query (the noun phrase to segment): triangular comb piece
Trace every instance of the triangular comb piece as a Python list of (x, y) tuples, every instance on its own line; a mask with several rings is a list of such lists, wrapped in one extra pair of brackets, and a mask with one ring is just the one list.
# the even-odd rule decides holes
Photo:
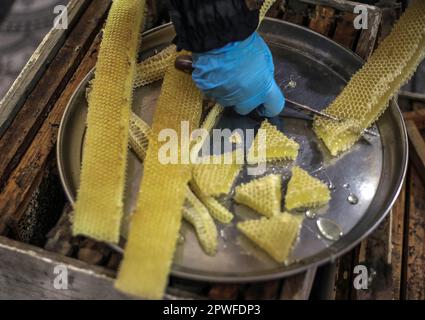
[(331, 197), (329, 189), (327, 185), (318, 179), (311, 176), (305, 171), (298, 167), (294, 167), (292, 170), (292, 176), (288, 184), (287, 193), (285, 199), (285, 206), (287, 210), (290, 210), (302, 208), (311, 208), (323, 206), (328, 203)]
[(229, 193), (233, 184), (241, 169), (244, 161), (242, 149), (236, 149), (234, 152), (218, 155), (208, 156), (200, 159), (201, 163), (194, 166), (193, 173), (193, 178), (195, 182), (205, 195), (210, 196), (218, 196)]
[[(260, 129), (250, 149), (247, 157), (247, 161), (250, 165), (267, 162), (283, 160), (295, 160), (298, 154), (299, 144), (286, 136), (274, 126), (270, 124), (267, 120), (264, 120), (261, 125)], [(265, 140), (265, 145), (261, 143)]]
[(272, 217), (273, 218), (262, 218), (258, 220), (250, 220), (238, 223), (237, 228), (247, 237), (271, 256), (275, 260), (280, 263), (285, 262), (290, 254), (294, 241), (296, 238), (300, 229), (301, 224), (303, 220), (296, 216), (287, 213), (283, 213)]
[(251, 208), (255, 210), (259, 213), (267, 217), (271, 217), (281, 212), (281, 176), (279, 175), (272, 174), (259, 179), (254, 180), (236, 187), (235, 192), (234, 200), (239, 203)]

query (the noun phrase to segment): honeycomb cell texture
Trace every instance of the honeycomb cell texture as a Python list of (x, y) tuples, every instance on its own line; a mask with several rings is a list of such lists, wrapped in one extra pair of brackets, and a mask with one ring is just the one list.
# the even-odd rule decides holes
[(365, 129), (372, 125), (386, 109), (391, 99), (405, 82), (410, 78), (425, 55), (425, 1), (415, 0), (407, 9), (393, 28), (392, 32), (385, 39), (360, 70), (355, 74), (342, 92), (325, 111), (343, 121), (337, 122), (317, 117), (314, 122), (314, 129), (318, 137), (322, 139), (332, 155), (336, 155), (351, 148), (357, 141)]
[(218, 196), (226, 194), (230, 192), (235, 180), (239, 174), (244, 163), (244, 155), (242, 149), (237, 149), (234, 151), (218, 155), (206, 156), (199, 159), (200, 163), (193, 166), (193, 178), (195, 182), (205, 195), (210, 196)]
[(178, 70), (172, 65), (167, 70), (164, 79), (161, 93), (156, 108), (152, 128), (152, 134), (144, 163), (144, 169), (138, 199), (137, 207), (132, 217), (130, 231), (118, 277), (115, 285), (120, 290), (149, 299), (158, 299), (162, 298), (168, 279), (183, 214), (182, 210), (187, 194), (187, 184), (191, 178), (191, 165), (183, 163), (173, 164), (163, 164), (158, 157), (161, 144), (158, 140), (159, 135), (163, 129), (174, 130), (181, 139), (181, 121), (188, 121), (190, 131), (199, 128), (202, 109), (202, 96), (189, 75)]
[(85, 235), (98, 240), (117, 243), (119, 239), (120, 225), (123, 214), (123, 196), (125, 181), (129, 124), (137, 50), (139, 46), (140, 32), (143, 19), (143, 8), (146, 1), (138, 0), (115, 0), (112, 6), (106, 23), (100, 48), (92, 90), (89, 101), (86, 138), (83, 155), (80, 182), (75, 209), (73, 231), (74, 235)]
[(144, 160), (148, 147), (150, 135), (152, 134), (150, 126), (145, 122), (138, 116), (136, 114), (132, 113), (130, 120), (129, 141), (129, 145), (133, 151), (137, 154), (138, 158), (142, 161)]
[(292, 170), (292, 175), (289, 181), (285, 198), (285, 206), (287, 210), (313, 208), (322, 206), (328, 203), (331, 197), (329, 189), (327, 185), (318, 179), (311, 176), (305, 171), (300, 168), (295, 166)]
[(264, 120), (249, 150), (247, 158), (247, 162), (251, 165), (259, 163), (270, 162), (284, 160), (295, 160), (298, 154), (299, 147), (298, 143), (286, 136), (274, 126), (270, 124), (267, 120)]
[(288, 259), (298, 235), (302, 223), (302, 219), (296, 216), (287, 213), (283, 213), (269, 218), (263, 218), (255, 220), (250, 220), (238, 223), (237, 226), (238, 230), (259, 247), (269, 254), (273, 259), (279, 263), (284, 263)]
[(280, 213), (281, 209), (282, 190), (281, 187), (281, 175), (272, 174), (261, 178), (253, 180), (245, 184), (242, 184), (236, 187), (235, 192), (234, 200), (239, 203), (253, 209), (259, 213), (267, 217), (271, 217)]
[(174, 64), (175, 59), (177, 54), (175, 45), (170, 45), (155, 55), (146, 59), (140, 63), (136, 67), (136, 73), (134, 81), (134, 87), (136, 88), (148, 85), (152, 83), (157, 81), (162, 80), (168, 67)]
[(193, 226), (195, 230), (200, 244), (202, 248), (205, 253), (212, 256), (216, 254), (217, 250), (218, 241), (217, 237), (217, 229), (215, 224), (210, 214), (207, 209), (203, 204), (189, 188), (187, 188), (187, 202), (190, 206), (183, 208), (183, 216), (187, 222), (188, 222)]

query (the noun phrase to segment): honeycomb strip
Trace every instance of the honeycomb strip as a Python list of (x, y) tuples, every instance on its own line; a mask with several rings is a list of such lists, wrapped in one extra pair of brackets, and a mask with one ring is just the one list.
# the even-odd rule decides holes
[(192, 189), (196, 195), (207, 208), (213, 218), (220, 222), (224, 224), (229, 224), (233, 219), (233, 214), (226, 208), (216, 199), (214, 197), (205, 195), (201, 189), (195, 183), (191, 183)]
[(310, 208), (320, 207), (328, 203), (331, 197), (329, 189), (327, 185), (318, 179), (311, 176), (305, 171), (300, 168), (295, 166), (292, 170), (292, 175), (287, 188), (287, 193), (285, 199), (285, 205), (287, 210)]
[(130, 120), (129, 140), (129, 144), (132, 149), (137, 155), (142, 162), (145, 158), (148, 147), (150, 135), (152, 134), (150, 126), (134, 113), (132, 113)]
[(124, 189), (130, 113), (132, 102), (132, 87), (135, 70), (136, 58), (143, 18), (145, 0), (115, 0), (111, 8), (103, 34), (89, 105), (87, 120), (87, 131), (82, 163), (80, 182), (75, 209), (73, 232), (76, 235), (82, 234), (101, 241), (117, 243), (119, 239), (120, 225), (123, 214), (123, 193)]
[[(249, 165), (260, 163), (284, 160), (295, 160), (298, 154), (299, 144), (286, 136), (274, 126), (264, 119), (253, 143), (248, 152), (247, 161)], [(265, 140), (265, 145), (260, 142)]]
[(237, 224), (237, 228), (241, 232), (254, 243), (270, 255), (273, 259), (279, 263), (284, 263), (290, 254), (300, 229), (303, 220), (293, 215), (287, 213), (283, 213), (269, 218), (264, 217), (260, 219), (243, 221)]
[(174, 63), (177, 54), (175, 45), (170, 45), (155, 55), (146, 59), (140, 63), (136, 67), (136, 73), (134, 81), (134, 87), (136, 88), (148, 85), (152, 83), (157, 81), (162, 80), (168, 67)]
[(193, 179), (205, 195), (210, 196), (218, 196), (229, 193), (235, 181), (241, 170), (244, 163), (243, 153), (242, 149), (237, 149), (234, 151), (219, 155), (206, 156), (200, 159), (201, 163), (193, 166)]
[(183, 207), (183, 217), (194, 227), (199, 241), (205, 253), (212, 256), (216, 254), (217, 250), (218, 243), (217, 234), (217, 229), (215, 224), (210, 214), (206, 208), (203, 204), (189, 188), (187, 188), (187, 202), (190, 204), (191, 208)]
[(202, 110), (202, 97), (200, 92), (196, 87), (190, 76), (170, 66), (165, 75), (161, 92), (155, 112), (152, 128), (152, 136), (144, 163), (144, 169), (137, 207), (131, 221), (130, 231), (123, 259), (115, 286), (125, 292), (150, 299), (158, 299), (162, 298), (167, 282), (177, 241), (177, 237), (181, 224), (182, 210), (187, 191), (187, 184), (191, 177), (191, 166), (187, 164), (161, 164), (158, 156), (161, 145), (157, 139), (163, 129), (174, 130), (181, 136), (181, 121), (188, 121), (190, 131), (199, 127), (200, 118)]
[(280, 213), (281, 211), (281, 200), (282, 196), (281, 183), (281, 175), (272, 174), (261, 178), (253, 180), (248, 183), (236, 186), (234, 200), (239, 203), (253, 209), (259, 213), (267, 217), (271, 217)]
[(359, 138), (362, 132), (377, 120), (387, 107), (389, 101), (400, 88), (411, 76), (425, 56), (425, 1), (416, 0), (410, 5), (394, 27), (390, 35), (384, 40), (362, 68), (355, 74), (342, 92), (325, 111), (341, 119), (345, 120), (340, 123), (318, 118), (314, 120), (314, 129), (317, 135), (322, 139), (332, 155), (336, 155), (350, 148)]
[[(215, 104), (208, 113), (202, 124), (201, 129), (202, 129), (209, 133), (211, 132), (219, 120), (223, 111), (225, 109), (218, 104)], [(209, 135), (203, 135), (197, 137), (191, 144), (191, 151), (190, 158), (193, 162), (197, 161), (199, 153), (208, 136)]]
[(260, 22), (264, 19), (266, 15), (269, 10), (273, 5), (276, 1), (277, 0), (265, 0), (260, 10)]

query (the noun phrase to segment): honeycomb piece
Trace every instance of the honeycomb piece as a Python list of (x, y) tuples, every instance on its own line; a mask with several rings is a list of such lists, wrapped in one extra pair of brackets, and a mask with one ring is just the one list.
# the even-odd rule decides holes
[(322, 139), (332, 155), (336, 155), (350, 148), (359, 138), (364, 130), (374, 123), (386, 109), (389, 101), (399, 89), (411, 76), (425, 55), (425, 1), (416, 0), (410, 5), (394, 27), (390, 35), (384, 40), (362, 68), (355, 74), (342, 92), (329, 107), (325, 109), (326, 112), (343, 120), (341, 123), (320, 118), (316, 118), (314, 122), (314, 129), (317, 135)]
[(155, 55), (146, 59), (140, 63), (136, 67), (136, 73), (133, 86), (136, 88), (148, 85), (154, 82), (162, 80), (168, 67), (174, 63), (177, 54), (175, 45), (170, 45)]
[(224, 224), (229, 224), (233, 219), (233, 214), (226, 208), (216, 199), (214, 197), (205, 195), (201, 189), (194, 183), (191, 184), (192, 189), (196, 195), (207, 208), (213, 218), (220, 222)]
[(229, 193), (234, 182), (240, 172), (244, 162), (242, 149), (236, 149), (235, 151), (226, 153), (221, 155), (217, 155), (207, 156), (200, 159), (201, 163), (193, 166), (193, 178), (195, 182), (205, 195), (210, 196), (218, 196)]
[[(207, 132), (210, 133), (220, 118), (224, 109), (220, 105), (216, 104), (209, 112), (203, 122), (201, 128)], [(199, 153), (208, 136), (209, 135), (201, 135), (197, 137), (191, 144), (191, 150), (190, 159), (195, 163), (199, 157)]]
[(132, 113), (130, 121), (129, 144), (132, 149), (137, 155), (140, 160), (143, 161), (146, 155), (146, 152), (148, 148), (149, 140), (151, 134), (152, 134), (150, 126), (147, 124), (139, 117), (136, 114)]
[(279, 263), (284, 263), (290, 254), (300, 229), (303, 220), (293, 215), (287, 213), (283, 213), (269, 218), (263, 218), (256, 220), (250, 220), (238, 223), (237, 227), (245, 236), (270, 255), (273, 259)]
[(144, 0), (116, 0), (112, 5), (103, 34), (103, 38), (100, 48), (92, 90), (89, 103), (86, 140), (84, 148), (79, 188), (75, 208), (73, 231), (75, 235), (82, 234), (101, 241), (117, 243), (120, 235), (120, 224), (123, 213), (123, 194), (124, 190), (130, 113), (132, 102), (132, 88), (135, 71), (136, 58), (143, 18)]
[(328, 186), (318, 179), (311, 176), (305, 171), (298, 167), (294, 167), (292, 170), (292, 176), (288, 184), (287, 193), (285, 199), (285, 205), (287, 210), (319, 207), (328, 203), (330, 199), (330, 192)]
[(187, 184), (191, 178), (191, 165), (182, 163), (176, 164), (162, 164), (158, 156), (162, 143), (158, 141), (158, 136), (163, 129), (175, 130), (180, 138), (181, 132), (181, 121), (188, 121), (190, 131), (199, 127), (202, 110), (202, 95), (193, 82), (191, 76), (176, 69), (172, 64), (167, 71), (164, 78), (162, 89), (156, 108), (152, 128), (152, 134), (144, 163), (143, 177), (139, 193), (137, 207), (132, 217), (129, 235), (120, 269), (115, 286), (124, 292), (150, 299), (158, 299), (162, 298), (167, 282), (181, 224), (183, 206), (187, 193)]
[(217, 237), (217, 229), (215, 224), (207, 209), (203, 204), (189, 188), (187, 188), (187, 201), (190, 205), (190, 208), (184, 207), (183, 210), (183, 216), (195, 229), (197, 236), (202, 248), (205, 253), (212, 256), (216, 254), (218, 242)]
[(234, 200), (239, 203), (251, 208), (255, 210), (259, 213), (267, 217), (271, 217), (281, 212), (281, 176), (279, 175), (272, 174), (259, 179), (253, 180), (251, 182), (237, 186), (235, 190)]
[[(287, 137), (274, 126), (270, 124), (267, 120), (264, 120), (250, 149), (247, 158), (247, 162), (251, 165), (259, 163), (283, 160), (295, 160), (298, 154), (299, 145), (293, 140)], [(260, 142), (265, 141), (265, 145)]]
[(277, 0), (265, 0), (260, 10), (260, 22), (265, 18), (266, 14), (276, 1)]

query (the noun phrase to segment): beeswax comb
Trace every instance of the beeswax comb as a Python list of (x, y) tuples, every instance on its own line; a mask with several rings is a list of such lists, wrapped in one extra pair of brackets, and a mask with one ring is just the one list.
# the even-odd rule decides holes
[(245, 184), (241, 184), (235, 188), (235, 193), (234, 200), (237, 202), (255, 210), (259, 213), (267, 217), (271, 217), (281, 212), (281, 200), (282, 196), (281, 183), (281, 176), (279, 175), (272, 174), (261, 178), (253, 180)]
[[(170, 66), (165, 75), (161, 92), (155, 112), (152, 128), (152, 134), (144, 164), (144, 172), (140, 190), (137, 208), (132, 218), (129, 236), (125, 250), (124, 259), (121, 265), (116, 283), (116, 287), (122, 291), (150, 299), (161, 299), (167, 283), (182, 217), (182, 210), (187, 191), (187, 184), (191, 177), (191, 166), (187, 164), (162, 164), (158, 158), (159, 150), (161, 146), (158, 141), (159, 133), (164, 129), (173, 130), (181, 136), (181, 121), (189, 121), (189, 130), (198, 129), (202, 110), (202, 99), (201, 94), (193, 82), (190, 76)], [(181, 151), (179, 147), (179, 155)]]
[(344, 121), (338, 122), (332, 121), (317, 117), (314, 122), (314, 129), (318, 137), (322, 139), (332, 155), (336, 155), (351, 148), (361, 135), (363, 131), (374, 123), (386, 109), (390, 100), (399, 89), (411, 76), (425, 55), (425, 1), (415, 0), (407, 9), (395, 25), (390, 35), (384, 40), (362, 68), (355, 74), (342, 92), (329, 107), (323, 111)]
[(287, 260), (300, 229), (303, 219), (287, 213), (283, 213), (269, 218), (263, 218), (255, 220), (248, 220), (237, 224), (237, 228), (248, 238), (254, 243), (270, 255), (273, 259), (279, 263), (283, 263)]
[(73, 231), (75, 235), (85, 235), (101, 241), (117, 243), (119, 239), (120, 225), (123, 214), (123, 195), (125, 179), (130, 111), (132, 104), (133, 81), (135, 73), (136, 58), (143, 18), (145, 0), (115, 0), (112, 4), (103, 34), (103, 38), (100, 48), (92, 91), (90, 95), (87, 122), (87, 131), (82, 163), (80, 183), (75, 208)]
[[(283, 160), (295, 160), (298, 154), (299, 147), (298, 143), (284, 135), (284, 134), (266, 120), (264, 120), (261, 125), (260, 129), (251, 146), (248, 153), (247, 160), (248, 164), (253, 165), (253, 164)], [(265, 145), (260, 142), (265, 140)]]
[(327, 185), (318, 179), (311, 176), (305, 171), (298, 167), (294, 167), (292, 170), (292, 175), (287, 188), (287, 193), (285, 199), (285, 206), (287, 210), (310, 208), (319, 207), (328, 203), (331, 197), (329, 189)]

